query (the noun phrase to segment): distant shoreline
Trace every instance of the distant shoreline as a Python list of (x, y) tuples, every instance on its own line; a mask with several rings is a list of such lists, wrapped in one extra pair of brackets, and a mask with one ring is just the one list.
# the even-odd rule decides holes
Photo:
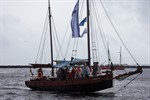
[(31, 68), (31, 66), (29, 65), (0, 65), (0, 68)]
[[(28, 65), (0, 65), (0, 68), (32, 68), (32, 66)], [(130, 66), (124, 66), (127, 68), (136, 68), (138, 66), (134, 66), (130, 65), (132, 66), (128, 65)], [(142, 68), (150, 68), (150, 66), (142, 66)]]

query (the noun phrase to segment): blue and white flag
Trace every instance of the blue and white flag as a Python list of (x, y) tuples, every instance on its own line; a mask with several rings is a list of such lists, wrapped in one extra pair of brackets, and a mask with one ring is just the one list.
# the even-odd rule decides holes
[(79, 22), (79, 16), (78, 18), (79, 12), (79, 0), (78, 0), (76, 4), (72, 13), (71, 27), (72, 31), (72, 36), (73, 38), (80, 37), (80, 33)]
[(79, 24), (79, 26), (84, 26), (85, 23), (87, 19), (86, 16)]
[(82, 38), (83, 36), (83, 35), (87, 33), (87, 29), (85, 28), (81, 36)]
[[(87, 22), (87, 18), (85, 17), (79, 24), (79, 26), (84, 26), (85, 22)], [(80, 36), (80, 37), (84, 37), (82, 36), (87, 33), (87, 29), (86, 27)]]

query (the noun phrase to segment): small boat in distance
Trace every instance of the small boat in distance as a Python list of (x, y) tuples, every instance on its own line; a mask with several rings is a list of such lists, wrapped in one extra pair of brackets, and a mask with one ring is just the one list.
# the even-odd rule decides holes
[[(113, 70), (124, 70), (126, 65), (113, 64)], [(111, 68), (110, 69), (109, 65), (100, 65), (100, 68), (103, 70), (110, 70)]]
[[(121, 64), (121, 57), (122, 59), (121, 48), (123, 47), (120, 47), (120, 52), (119, 53), (120, 55), (119, 64), (113, 64), (113, 70), (124, 70), (127, 65), (128, 64)], [(100, 68), (103, 70), (110, 70), (110, 68), (111, 70), (110, 65), (100, 65)]]
[[(90, 38), (93, 29), (91, 29), (91, 20), (92, 16), (91, 7), (95, 0), (84, 0), (86, 5), (86, 16), (84, 20), (82, 20), (79, 24), (79, 1), (81, 0), (77, 0), (77, 2), (73, 10), (71, 23), (72, 35), (73, 38), (77, 38), (82, 37), (83, 34), (87, 33), (87, 49), (84, 50), (87, 51), (88, 58), (84, 59), (79, 59), (75, 57), (71, 57), (71, 60), (64, 60), (66, 59), (60, 60), (53, 60), (53, 41), (52, 24), (52, 17), (50, 4), (50, 0), (48, 0), (49, 22), (50, 44), (51, 58), (51, 62), (47, 64), (38, 64), (40, 63), (31, 64), (33, 68), (39, 68), (38, 71), (38, 76), (34, 77), (29, 80), (25, 81), (25, 85), (31, 89), (34, 90), (54, 91), (69, 92), (93, 92), (108, 89), (113, 87), (113, 81), (114, 79), (118, 79), (123, 77), (127, 77), (134, 74), (141, 73), (142, 73), (142, 69), (139, 65), (137, 69), (137, 70), (131, 73), (121, 74), (120, 76), (114, 77), (113, 76), (113, 64), (109, 57), (109, 62), (112, 64), (109, 66), (111, 70), (106, 72), (105, 74), (97, 74), (99, 73), (96, 73), (100, 71), (98, 67), (99, 66), (99, 62), (93, 60), (93, 64), (92, 66), (91, 49), (91, 36)], [(51, 69), (51, 75), (47, 76), (45, 76), (42, 70), (43, 66)], [(84, 30), (82, 35), (81, 36), (79, 29), (80, 31), (79, 25), (83, 26), (86, 21), (87, 25), (85, 30)], [(55, 70), (57, 74), (55, 77)], [(94, 47), (94, 52), (95, 52), (96, 49)], [(93, 57), (96, 58), (96, 55)], [(89, 73), (91, 72), (92, 74)]]

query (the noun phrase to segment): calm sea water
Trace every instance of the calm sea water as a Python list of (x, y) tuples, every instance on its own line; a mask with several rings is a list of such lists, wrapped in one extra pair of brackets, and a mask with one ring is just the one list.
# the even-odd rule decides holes
[[(141, 75), (126, 87), (120, 90), (121, 91), (116, 91), (119, 89), (129, 82), (131, 80), (134, 78), (133, 76), (123, 81), (115, 81), (115, 85), (114, 92), (110, 93), (103, 93), (99, 92), (93, 93), (65, 93), (59, 92), (41, 91), (35, 91), (31, 90), (25, 86), (24, 81), (30, 78), (29, 75), (29, 69), (6, 69), (1, 68), (0, 71), (0, 100), (60, 100), (58, 99), (65, 100), (150, 100), (150, 69), (143, 69), (144, 71), (142, 75)], [(133, 69), (125, 69), (128, 70), (135, 70)]]

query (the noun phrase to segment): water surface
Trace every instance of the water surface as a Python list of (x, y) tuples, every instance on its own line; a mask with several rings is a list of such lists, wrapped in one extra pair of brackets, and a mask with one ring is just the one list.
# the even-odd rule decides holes
[[(0, 68), (0, 100), (61, 100), (59, 99), (64, 100), (150, 100), (150, 69), (144, 69), (143, 74), (141, 75), (128, 85), (127, 87), (123, 88), (122, 88), (122, 87), (135, 77), (133, 76), (121, 82), (116, 80), (115, 82), (115, 86), (114, 91), (116, 92), (108, 93), (103, 93), (99, 92), (93, 93), (68, 93), (44, 91), (35, 91), (31, 90), (25, 86), (24, 82), (30, 78), (29, 75), (29, 69), (25, 68), (15, 68), (17, 69), (9, 68), (11, 69), (5, 68)], [(136, 70), (134, 69), (125, 69), (128, 70)], [(49, 71), (45, 72), (48, 73)], [(123, 89), (119, 90), (121, 88)], [(114, 72), (117, 73), (119, 72)]]

